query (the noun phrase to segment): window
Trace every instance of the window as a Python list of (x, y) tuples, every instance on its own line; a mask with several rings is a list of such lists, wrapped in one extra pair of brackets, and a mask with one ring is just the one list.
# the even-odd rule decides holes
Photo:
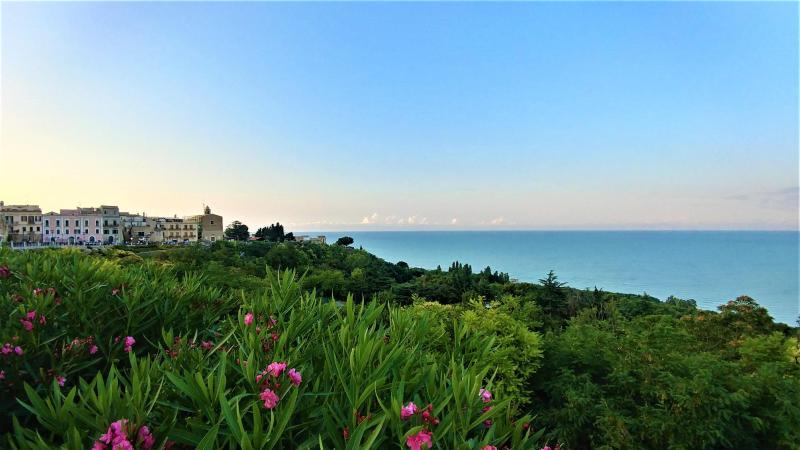
[(60, 235), (61, 234), (61, 230), (59, 229), (57, 229), (56, 232), (56, 234)]
[(87, 227), (89, 226), (89, 221), (87, 220), (84, 221), (84, 226)]
[(65, 220), (64, 226), (67, 227), (69, 226), (69, 220), (67, 220), (69, 219)]
[(65, 229), (64, 231), (66, 236), (67, 235), (69, 234), (69, 229)]
[(213, 219), (212, 221), (211, 219), (210, 224), (213, 225), (214, 223)]
[(95, 234), (99, 234), (99, 229), (96, 229), (95, 232)]
[(88, 229), (84, 229), (84, 234), (88, 234)]
[(94, 226), (99, 227), (99, 220), (94, 221), (96, 222), (96, 225)]
[(36, 228), (37, 233), (38, 232), (40, 231), (40, 227), (38, 225)]
[(103, 232), (103, 234), (107, 235), (109, 234), (109, 230), (108, 229), (104, 229)]
[(113, 229), (113, 234), (116, 234), (114, 235), (118, 234), (118, 230), (117, 229)]
[(60, 227), (60, 219), (57, 219), (56, 222), (56, 226), (59, 227)]
[(105, 220), (104, 219), (103, 226), (108, 226), (108, 222), (109, 221)]
[(49, 235), (49, 231), (51, 230), (45, 229), (45, 234), (48, 235)]
[(26, 227), (22, 227), (22, 231), (23, 233), (26, 232)]
[(45, 226), (48, 227), (49, 227), (49, 219), (45, 219)]
[(24, 222), (25, 221), (27, 221), (27, 216), (21, 216), (20, 220)]

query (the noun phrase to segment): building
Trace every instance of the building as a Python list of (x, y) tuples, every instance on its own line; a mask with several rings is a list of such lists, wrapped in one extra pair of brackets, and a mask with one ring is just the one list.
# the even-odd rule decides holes
[(176, 217), (163, 219), (162, 225), (164, 242), (171, 243), (197, 242), (198, 238), (198, 232), (199, 222), (193, 218), (180, 218)]
[(2, 246), (8, 239), (8, 227), (7, 227), (5, 222), (3, 219), (2, 215), (0, 215), (0, 246)]
[(224, 240), (224, 235), (223, 220), (222, 216), (211, 213), (210, 207), (206, 206), (202, 215), (190, 216), (185, 218), (199, 224), (199, 229), (198, 238), (203, 241), (212, 242)]
[(102, 224), (103, 242), (109, 244), (116, 244), (121, 243), (123, 239), (122, 230), (122, 221), (118, 206), (101, 205), (99, 209), (100, 209), (102, 216)]
[(325, 244), (326, 242), (326, 236), (320, 235), (313, 237), (306, 235), (301, 235), (297, 236), (294, 236), (296, 242), (306, 243)]
[(42, 243), (59, 244), (80, 245), (98, 243), (102, 242), (102, 215), (98, 208), (77, 208), (75, 209), (61, 209), (58, 213), (50, 212), (43, 215)]
[(166, 219), (155, 217), (149, 217), (144, 214), (140, 215), (136, 214), (121, 213), (123, 225), (123, 237), (125, 242), (134, 244), (157, 243), (163, 242), (164, 238), (163, 228), (162, 224)]
[(0, 214), (7, 230), (7, 241), (14, 243), (37, 243), (41, 242), (42, 232), (42, 211), (38, 205), (6, 205), (0, 201)]

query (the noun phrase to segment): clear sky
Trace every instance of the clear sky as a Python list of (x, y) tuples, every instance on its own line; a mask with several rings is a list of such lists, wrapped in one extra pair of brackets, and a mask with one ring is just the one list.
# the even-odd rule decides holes
[(588, 229), (798, 229), (798, 3), (333, 3), (2, 3), (2, 121), (0, 141), (0, 198), (8, 203), (39, 203), (45, 210), (114, 203), (126, 210), (168, 215), (197, 213), (206, 202), (228, 222), (238, 218), (253, 228), (279, 220), (295, 230), (368, 229)]

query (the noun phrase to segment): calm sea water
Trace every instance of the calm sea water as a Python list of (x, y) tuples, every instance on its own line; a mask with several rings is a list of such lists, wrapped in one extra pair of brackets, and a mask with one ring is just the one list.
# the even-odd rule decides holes
[(455, 260), (471, 264), (477, 271), (488, 265), (521, 281), (535, 282), (553, 268), (561, 280), (576, 288), (601, 288), (608, 291), (631, 293), (646, 293), (661, 299), (671, 295), (686, 299), (694, 299), (703, 309), (713, 309), (730, 299), (746, 294), (765, 306), (776, 320), (794, 325), (800, 313), (798, 232), (711, 232), (591, 231), (413, 232), (324, 232), (330, 242), (344, 235), (353, 236), (355, 244), (388, 261), (405, 261), (411, 265), (430, 269), (440, 265), (445, 269)]

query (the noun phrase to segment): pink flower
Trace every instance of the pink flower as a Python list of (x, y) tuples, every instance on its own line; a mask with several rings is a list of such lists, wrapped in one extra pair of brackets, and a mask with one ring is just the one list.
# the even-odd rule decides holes
[(253, 323), (254, 319), (254, 315), (251, 313), (247, 313), (245, 316), (244, 320), (244, 324), (247, 326), (249, 326)]
[(432, 433), (423, 429), (419, 431), (416, 435), (411, 435), (407, 437), (406, 444), (411, 450), (421, 450), (423, 444), (427, 446), (430, 449), (432, 446)]
[(541, 449), (542, 450), (551, 450), (551, 448), (550, 447), (546, 445), (546, 446)]
[(141, 426), (138, 432), (138, 437), (141, 442), (141, 448), (144, 450), (151, 450), (155, 443), (155, 439), (147, 426)]
[(288, 376), (291, 380), (291, 381), (294, 386), (298, 386), (300, 385), (302, 381), (302, 377), (301, 373), (296, 370), (295, 368), (291, 368), (288, 372)]
[(89, 351), (88, 349), (89, 354), (93, 354), (97, 353), (98, 349), (97, 345), (94, 345), (94, 344), (90, 346)]
[(266, 367), (266, 372), (270, 374), (274, 377), (279, 377), (287, 367), (286, 363), (280, 362), (273, 362)]
[(479, 394), (480, 397), (484, 403), (488, 403), (492, 400), (492, 396), (491, 392), (485, 389), (480, 389)]
[(8, 267), (6, 266), (0, 266), (0, 278), (5, 278), (9, 277), (11, 273)]
[(4, 370), (0, 370), (0, 380), (4, 380), (6, 377), (5, 371)]
[(407, 420), (414, 415), (417, 411), (417, 407), (413, 402), (409, 402), (407, 405), (402, 407), (401, 410), (400, 415), (402, 420)]
[(27, 332), (28, 331), (32, 331), (34, 327), (33, 323), (27, 320), (21, 319), (20, 318), (20, 322)]
[(59, 386), (63, 387), (66, 381), (66, 379), (64, 376), (60, 375), (56, 376), (55, 379)]
[(7, 343), (6, 342), (0, 350), (0, 353), (4, 354), (2, 355), (7, 355), (13, 352), (13, 350), (11, 346), (11, 344)]
[(14, 352), (18, 355), (20, 356), (24, 354), (24, 353), (23, 349), (19, 346), (17, 346), (14, 348)]
[(201, 346), (202, 349), (207, 350), (211, 350), (213, 347), (213, 343), (209, 341), (202, 341)]
[(131, 336), (127, 336), (124, 341), (124, 350), (125, 352), (129, 352), (132, 350), (132, 346), (136, 343), (136, 340)]
[(26, 319), (32, 321), (35, 319), (36, 315), (36, 311), (34, 310), (30, 311), (26, 314)]
[(46, 319), (44, 315), (42, 314), (40, 314), (39, 318), (39, 322), (41, 325), (45, 325), (46, 323)]
[(120, 419), (110, 425), (106, 433), (100, 436), (100, 438), (94, 444), (92, 448), (94, 450), (104, 450), (110, 445), (112, 450), (134, 450), (133, 445), (128, 440), (127, 434), (124, 428), (128, 422), (127, 419)]
[(498, 450), (497, 447), (489, 445), (483, 446), (481, 450)]
[(280, 399), (273, 391), (269, 389), (265, 389), (260, 395), (261, 400), (264, 401), (264, 407), (270, 410), (274, 408), (278, 403)]

